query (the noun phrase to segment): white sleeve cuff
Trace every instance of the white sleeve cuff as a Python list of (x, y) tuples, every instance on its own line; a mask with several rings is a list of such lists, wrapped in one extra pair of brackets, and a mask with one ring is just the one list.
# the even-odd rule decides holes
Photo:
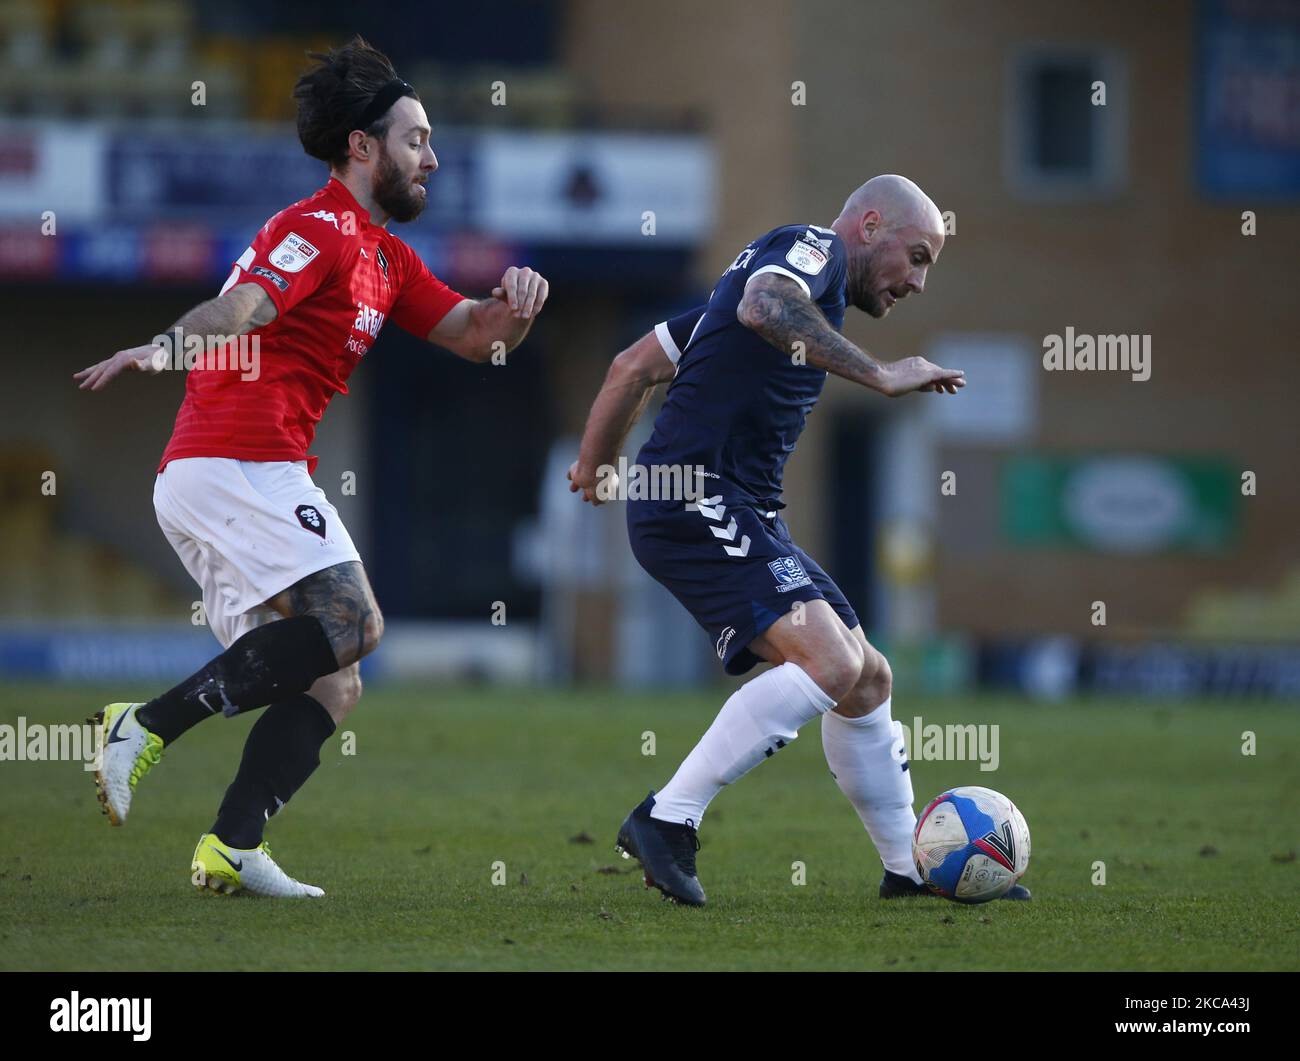
[(655, 335), (668, 358), (674, 365), (678, 364), (681, 354), (673, 339), (666, 322), (660, 322), (654, 327)]
[(777, 273), (788, 277), (796, 281), (810, 300), (812, 299), (811, 293), (808, 283), (801, 277), (795, 273), (781, 266), (773, 264), (769, 264), (761, 267), (752, 274), (746, 282), (746, 288), (756, 277), (765, 273)]

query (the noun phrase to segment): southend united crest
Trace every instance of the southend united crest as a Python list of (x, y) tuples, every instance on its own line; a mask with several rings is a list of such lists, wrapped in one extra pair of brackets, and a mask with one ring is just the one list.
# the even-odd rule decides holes
[(769, 569), (775, 578), (778, 592), (785, 592), (812, 584), (810, 579), (807, 575), (798, 559), (792, 556), (787, 556), (768, 562)]

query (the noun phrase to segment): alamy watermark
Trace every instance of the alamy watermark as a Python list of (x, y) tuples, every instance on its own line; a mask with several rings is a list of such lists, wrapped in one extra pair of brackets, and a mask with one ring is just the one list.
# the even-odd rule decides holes
[(169, 369), (177, 371), (190, 371), (196, 368), (218, 371), (238, 371), (242, 381), (256, 381), (260, 376), (260, 337), (256, 332), (239, 335), (215, 335), (185, 334), (177, 326), (167, 333), (154, 336), (151, 342), (158, 348), (149, 360), (149, 368), (156, 373)]
[(1147, 381), (1151, 374), (1151, 336), (1147, 334), (1119, 335), (1109, 334), (1101, 335), (1077, 334), (1071, 325), (1066, 327), (1064, 335), (1050, 334), (1044, 337), (1042, 365), (1046, 371), (1119, 371), (1130, 372), (1133, 381)]
[(81, 761), (86, 771), (98, 770), (100, 766), (97, 726), (93, 724), (55, 724), (29, 723), (25, 716), (19, 716), (16, 725), (0, 724), (0, 761)]
[(896, 721), (902, 736), (907, 759), (914, 762), (935, 761), (979, 761), (981, 771), (990, 772), (997, 770), (1000, 759), (1000, 729), (998, 724), (925, 724), (920, 716), (915, 716), (912, 721), (911, 729)]
[(603, 502), (614, 500), (679, 500), (691, 502), (702, 500), (707, 494), (702, 481), (708, 476), (702, 465), (652, 465), (628, 464), (626, 457), (619, 457), (617, 468), (607, 464), (597, 467), (595, 491), (596, 497)]
[(148, 1041), (151, 1037), (151, 998), (120, 997), (114, 998), (81, 997), (78, 991), (72, 991), (69, 997), (57, 997), (51, 1001), (49, 1028), (54, 1032), (130, 1032), (134, 1041)]

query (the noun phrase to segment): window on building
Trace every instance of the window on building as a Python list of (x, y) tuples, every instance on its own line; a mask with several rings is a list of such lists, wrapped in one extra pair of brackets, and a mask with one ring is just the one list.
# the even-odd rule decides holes
[(1014, 56), (1010, 74), (1007, 147), (1008, 180), (1016, 191), (1029, 198), (1082, 198), (1112, 194), (1120, 190), (1125, 180), (1126, 161), (1127, 93), (1123, 64), (1112, 54), (1099, 51), (1050, 51), (1034, 49)]

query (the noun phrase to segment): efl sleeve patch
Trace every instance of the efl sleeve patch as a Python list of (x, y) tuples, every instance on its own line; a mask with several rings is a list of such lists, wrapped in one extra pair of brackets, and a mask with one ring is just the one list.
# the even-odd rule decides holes
[(828, 260), (828, 254), (819, 247), (800, 240), (794, 244), (786, 254), (786, 261), (795, 268), (808, 275), (815, 276), (819, 274), (825, 266)]
[(295, 233), (290, 232), (269, 255), (269, 262), (278, 269), (287, 273), (298, 273), (320, 253), (317, 248)]
[(262, 276), (268, 279), (282, 292), (287, 291), (288, 287), (288, 282), (276, 272), (261, 266), (252, 266), (250, 273)]

